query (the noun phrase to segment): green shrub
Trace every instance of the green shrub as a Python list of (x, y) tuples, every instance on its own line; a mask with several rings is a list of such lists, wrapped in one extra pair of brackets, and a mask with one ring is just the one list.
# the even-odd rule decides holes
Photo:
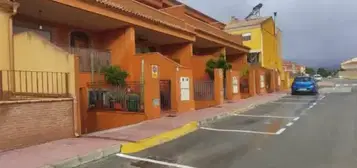
[(212, 81), (214, 78), (214, 69), (223, 69), (223, 74), (225, 79), (226, 75), (226, 71), (230, 69), (232, 69), (232, 65), (226, 61), (226, 58), (224, 54), (221, 54), (219, 58), (217, 60), (211, 59), (206, 62), (206, 67), (205, 71), (209, 76)]
[(105, 67), (101, 70), (104, 72), (105, 80), (110, 84), (116, 86), (125, 86), (126, 84), (125, 80), (128, 76), (128, 73), (124, 70), (123, 70), (118, 66), (107, 66), (109, 67)]

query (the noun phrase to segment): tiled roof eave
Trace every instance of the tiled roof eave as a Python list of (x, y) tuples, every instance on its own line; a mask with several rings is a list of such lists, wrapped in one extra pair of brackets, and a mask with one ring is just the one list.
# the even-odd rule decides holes
[(185, 29), (170, 23), (156, 19), (153, 18), (143, 14), (127, 9), (124, 7), (113, 2), (106, 0), (83, 0), (81, 1), (93, 2), (115, 9), (121, 12), (124, 12), (133, 16), (136, 17), (150, 21), (156, 24), (160, 24), (167, 27), (187, 33), (191, 35), (195, 35), (195, 33), (191, 31)]

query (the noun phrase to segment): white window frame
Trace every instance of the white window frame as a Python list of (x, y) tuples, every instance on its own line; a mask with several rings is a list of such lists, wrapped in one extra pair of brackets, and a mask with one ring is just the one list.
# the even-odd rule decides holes
[[(250, 32), (248, 33), (244, 33), (242, 34), (243, 40), (244, 41), (250, 41), (251, 39), (251, 33)], [(249, 40), (244, 40), (244, 37), (249, 37)]]

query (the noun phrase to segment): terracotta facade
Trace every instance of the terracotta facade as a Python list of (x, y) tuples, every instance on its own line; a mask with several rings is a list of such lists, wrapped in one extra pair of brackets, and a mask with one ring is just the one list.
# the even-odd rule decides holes
[[(237, 100), (241, 98), (240, 92), (233, 94), (233, 77), (240, 79), (240, 73), (247, 65), (247, 55), (250, 49), (242, 45), (242, 38), (238, 35), (231, 35), (223, 31), (224, 24), (197, 11), (177, 1), (157, 0), (148, 0), (106, 1), (100, 2), (93, 0), (39, 0), (33, 5), (27, 0), (18, 0), (20, 7), (17, 15), (13, 16), (14, 25), (18, 31), (35, 31), (48, 38), (49, 41), (61, 48), (66, 49), (77, 57), (75, 67), (76, 73), (75, 92), (74, 96), (79, 103), (75, 115), (75, 130), (79, 130), (80, 134), (132, 124), (145, 120), (159, 118), (164, 114), (160, 102), (161, 97), (160, 82), (164, 80), (170, 81), (169, 102), (171, 112), (179, 113), (210, 106), (223, 104), (225, 97), (223, 93), (227, 94), (226, 99), (231, 100)], [(95, 67), (92, 56), (101, 62), (100, 66), (109, 65), (116, 65), (129, 72), (128, 83), (133, 81), (143, 83), (143, 105), (144, 111), (136, 113), (116, 110), (111, 112), (105, 111), (89, 111), (90, 83), (104, 82), (104, 77)], [(216, 69), (214, 83), (214, 99), (209, 102), (199, 102), (194, 100), (194, 80), (210, 80), (205, 71), (206, 62), (210, 59), (216, 59), (222, 54), (226, 56), (226, 60), (233, 65), (226, 81), (228, 89), (224, 90), (222, 70)], [(261, 94), (268, 91), (257, 88), (258, 75), (266, 72), (258, 69), (252, 69), (249, 73), (249, 95), (254, 96), (257, 92)], [(188, 83), (184, 85), (181, 79), (185, 79)], [(88, 63), (89, 58), (92, 62)], [(183, 98), (184, 94), (188, 97)], [(155, 67), (155, 76), (153, 67)], [(130, 12), (134, 10), (138, 12)]]

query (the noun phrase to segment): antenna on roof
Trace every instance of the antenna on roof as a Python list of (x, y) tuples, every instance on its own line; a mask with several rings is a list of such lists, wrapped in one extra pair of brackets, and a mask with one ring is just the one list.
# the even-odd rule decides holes
[(264, 4), (260, 3), (254, 7), (253, 8), (249, 15), (244, 19), (246, 20), (251, 19), (253, 16), (258, 17), (260, 16), (260, 9), (264, 6), (262, 5)]

